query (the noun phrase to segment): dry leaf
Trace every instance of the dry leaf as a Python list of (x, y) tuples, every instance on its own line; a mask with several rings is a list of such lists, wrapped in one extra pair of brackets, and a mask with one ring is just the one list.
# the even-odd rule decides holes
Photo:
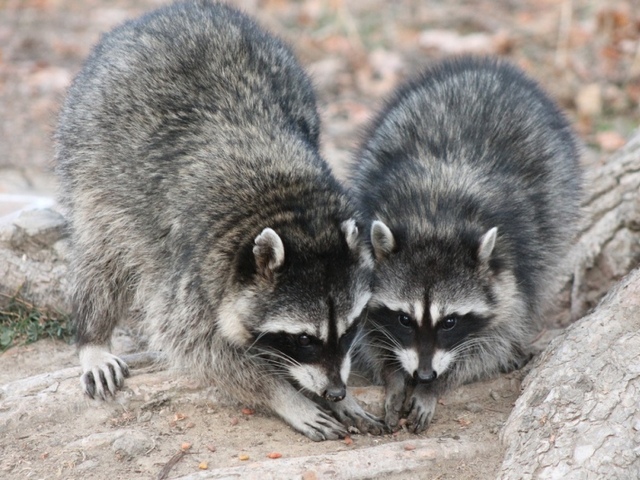
[(592, 117), (600, 115), (602, 111), (602, 97), (600, 85), (596, 83), (592, 83), (581, 88), (576, 96), (575, 101), (576, 107), (579, 115), (585, 117)]
[(469, 419), (462, 417), (456, 420), (460, 424), (460, 426), (465, 427), (469, 426), (472, 422)]
[(596, 133), (596, 139), (598, 144), (602, 150), (609, 152), (614, 151), (620, 148), (626, 144), (626, 140), (623, 136), (618, 133), (614, 131), (607, 131), (603, 132)]

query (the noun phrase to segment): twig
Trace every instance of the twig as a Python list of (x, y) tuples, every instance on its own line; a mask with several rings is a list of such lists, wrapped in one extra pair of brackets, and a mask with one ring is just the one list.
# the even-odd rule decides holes
[(158, 475), (157, 480), (162, 480), (166, 479), (170, 471), (183, 457), (190, 452), (184, 450), (180, 450), (167, 462)]
[(562, 69), (566, 68), (568, 60), (568, 54), (570, 39), (570, 33), (572, 20), (573, 2), (572, 0), (565, 0), (561, 6), (558, 34), (558, 40), (555, 61), (556, 67)]

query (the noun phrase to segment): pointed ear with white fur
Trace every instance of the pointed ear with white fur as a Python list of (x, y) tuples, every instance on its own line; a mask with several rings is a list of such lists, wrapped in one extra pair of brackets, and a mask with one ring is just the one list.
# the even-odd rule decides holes
[(478, 250), (478, 258), (481, 263), (486, 264), (488, 263), (492, 253), (494, 249), (497, 236), (497, 227), (493, 227), (482, 236), (480, 240), (480, 244)]
[(350, 219), (345, 221), (341, 223), (341, 228), (345, 236), (347, 244), (352, 251), (358, 251), (360, 244), (359, 246), (358, 238), (359, 230), (354, 219)]
[(257, 272), (264, 277), (270, 280), (273, 278), (274, 272), (280, 268), (284, 264), (285, 252), (283, 243), (279, 235), (272, 228), (265, 228), (255, 239), (255, 244), (253, 248), (253, 252), (256, 263)]
[(380, 260), (390, 255), (396, 249), (396, 243), (392, 231), (382, 222), (377, 220), (372, 223), (371, 230), (371, 242), (376, 260)]

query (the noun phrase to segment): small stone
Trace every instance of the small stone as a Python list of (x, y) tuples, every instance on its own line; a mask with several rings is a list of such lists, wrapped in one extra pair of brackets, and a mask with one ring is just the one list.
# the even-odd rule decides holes
[(466, 410), (473, 413), (478, 413), (482, 411), (483, 411), (483, 406), (478, 403), (471, 402), (465, 406)]
[(241, 454), (238, 456), (239, 460), (244, 461), (249, 460), (249, 455), (245, 454)]
[(500, 396), (496, 391), (492, 390), (490, 392), (490, 396), (494, 401), (498, 401), (500, 400)]
[(150, 411), (144, 411), (139, 414), (138, 419), (137, 419), (139, 423), (142, 423), (150, 421), (153, 415), (154, 414)]
[(186, 451), (190, 449), (192, 445), (191, 443), (187, 442), (183, 442), (181, 445), (181, 449), (182, 451)]
[(123, 435), (113, 441), (111, 447), (114, 452), (127, 458), (132, 458), (143, 454), (152, 449), (154, 445), (154, 441), (144, 433), (137, 431), (132, 431), (124, 435)]
[(208, 463), (206, 462), (200, 462), (199, 465), (199, 469), (203, 470), (207, 470), (208, 468)]
[(66, 235), (66, 220), (57, 212), (48, 208), (23, 211), (18, 218), (13, 221), (13, 224), (16, 228), (11, 241), (12, 248), (22, 251), (36, 251), (51, 246)]
[(404, 448), (405, 451), (412, 451), (416, 449), (416, 446), (412, 444), (405, 444), (403, 448)]

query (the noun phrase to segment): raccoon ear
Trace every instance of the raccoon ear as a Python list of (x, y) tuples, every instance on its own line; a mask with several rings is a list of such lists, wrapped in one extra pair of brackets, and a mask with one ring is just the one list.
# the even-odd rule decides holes
[(478, 258), (481, 263), (487, 263), (490, 258), (494, 248), (497, 235), (497, 227), (493, 227), (482, 236), (480, 240), (480, 245), (478, 249)]
[(371, 242), (376, 259), (379, 260), (388, 256), (396, 249), (396, 243), (393, 234), (389, 228), (381, 221), (376, 220), (372, 223), (371, 230)]
[(274, 272), (284, 264), (285, 253), (283, 243), (279, 235), (272, 228), (265, 228), (255, 239), (255, 244), (253, 248), (253, 253), (255, 257), (257, 272), (268, 279), (272, 278)]
[(350, 219), (345, 221), (341, 223), (341, 228), (345, 236), (347, 244), (352, 251), (357, 251), (359, 247), (358, 236), (359, 230), (354, 219)]

